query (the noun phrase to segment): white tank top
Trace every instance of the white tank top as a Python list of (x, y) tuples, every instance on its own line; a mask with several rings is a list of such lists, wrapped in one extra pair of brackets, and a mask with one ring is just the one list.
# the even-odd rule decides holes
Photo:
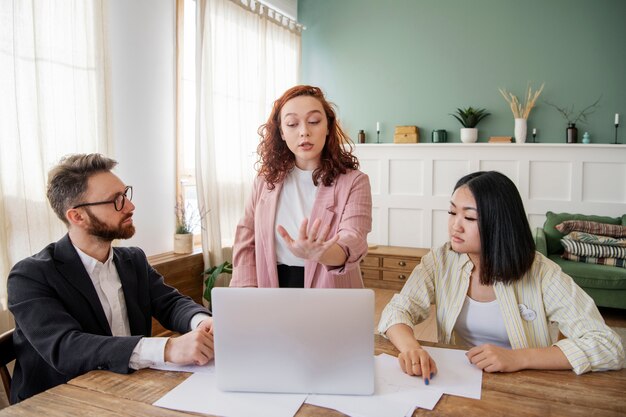
[(503, 317), (497, 300), (489, 302), (479, 302), (472, 299), (466, 295), (464, 303), (454, 328), (456, 345), (477, 346), (484, 344), (490, 344), (506, 348), (511, 348)]
[[(292, 266), (304, 266), (304, 259), (297, 257), (291, 253), (284, 242), (283, 238), (277, 233), (277, 226), (282, 225), (293, 239), (298, 239), (300, 225), (304, 218), (309, 218), (316, 198), (317, 188), (313, 182), (312, 175), (313, 171), (305, 171), (295, 167), (292, 171), (288, 173), (284, 181), (280, 195), (278, 199), (275, 223), (275, 236), (277, 263)], [(311, 224), (314, 219), (309, 219), (309, 227)]]

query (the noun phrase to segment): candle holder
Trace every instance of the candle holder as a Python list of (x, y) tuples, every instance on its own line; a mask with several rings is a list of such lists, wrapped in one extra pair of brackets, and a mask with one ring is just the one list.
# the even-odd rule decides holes
[(377, 143), (380, 143), (380, 130), (377, 130)]
[(617, 140), (618, 136), (618, 131), (619, 123), (616, 123), (615, 126), (615, 135), (614, 144), (618, 144)]
[(534, 143), (537, 141), (535, 141), (537, 134), (535, 130), (533, 130), (532, 137), (533, 138), (532, 142)]

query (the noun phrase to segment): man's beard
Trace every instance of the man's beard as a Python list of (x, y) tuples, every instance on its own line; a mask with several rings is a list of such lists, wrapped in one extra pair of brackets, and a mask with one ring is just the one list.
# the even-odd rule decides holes
[(86, 207), (86, 211), (91, 223), (87, 231), (91, 235), (105, 241), (111, 241), (117, 239), (129, 239), (135, 234), (135, 228), (133, 224), (123, 226), (122, 223), (133, 215), (130, 214), (120, 221), (120, 224), (116, 227), (110, 226), (101, 221)]

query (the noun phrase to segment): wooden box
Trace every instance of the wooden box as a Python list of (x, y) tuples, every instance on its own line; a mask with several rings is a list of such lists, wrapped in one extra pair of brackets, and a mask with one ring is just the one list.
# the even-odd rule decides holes
[(417, 126), (396, 126), (394, 136), (394, 143), (419, 143), (419, 131)]
[(395, 134), (410, 134), (417, 133), (417, 126), (396, 126), (395, 129)]

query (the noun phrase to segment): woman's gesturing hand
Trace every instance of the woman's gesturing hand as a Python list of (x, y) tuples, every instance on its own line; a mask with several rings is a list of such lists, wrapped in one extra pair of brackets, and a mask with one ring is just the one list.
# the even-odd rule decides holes
[(305, 218), (302, 222), (299, 231), (298, 237), (294, 240), (283, 226), (279, 225), (277, 229), (290, 251), (296, 256), (300, 258), (319, 262), (324, 253), (336, 243), (339, 238), (338, 234), (327, 240), (325, 240), (330, 230), (330, 225), (321, 226), (321, 221), (316, 219), (308, 232), (308, 219)]

